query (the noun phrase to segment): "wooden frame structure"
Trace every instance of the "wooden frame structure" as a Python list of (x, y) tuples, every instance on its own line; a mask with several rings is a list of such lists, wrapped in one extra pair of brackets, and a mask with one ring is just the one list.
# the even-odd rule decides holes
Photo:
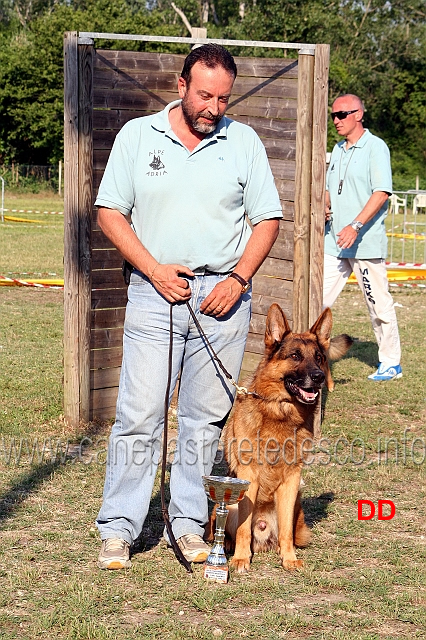
[(247, 344), (244, 368), (250, 370), (263, 351), (264, 319), (270, 304), (275, 301), (283, 307), (295, 331), (305, 331), (315, 320), (322, 308), (323, 249), (328, 87), (329, 45), (303, 45), (296, 43), (258, 43), (201, 39), (67, 32), (64, 39), (65, 106), (64, 113), (65, 157), (65, 245), (64, 268), (65, 272), (64, 375), (64, 409), (67, 422), (74, 426), (95, 418), (108, 419), (114, 416), (121, 360), (121, 347), (126, 291), (121, 274), (121, 256), (104, 237), (97, 226), (94, 199), (115, 135), (127, 120), (161, 110), (169, 102), (177, 97), (177, 82), (185, 55), (95, 49), (94, 40), (100, 38), (196, 43), (214, 42), (234, 46), (265, 46), (298, 50), (297, 58), (236, 58), (238, 73), (227, 116), (253, 126), (264, 142), (283, 206), (284, 219), (280, 224), (279, 238), (253, 281), (253, 315)]

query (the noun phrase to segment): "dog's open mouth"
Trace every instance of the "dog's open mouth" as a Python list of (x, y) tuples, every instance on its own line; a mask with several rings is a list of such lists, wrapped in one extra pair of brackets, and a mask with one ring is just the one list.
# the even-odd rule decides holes
[(285, 386), (289, 393), (297, 398), (301, 402), (307, 404), (313, 404), (318, 396), (319, 390), (313, 387), (304, 388), (300, 386), (294, 381), (289, 379), (285, 379)]

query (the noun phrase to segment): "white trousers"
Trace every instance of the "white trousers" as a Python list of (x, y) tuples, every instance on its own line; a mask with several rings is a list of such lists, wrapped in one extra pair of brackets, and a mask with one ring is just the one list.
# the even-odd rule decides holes
[(360, 288), (364, 296), (379, 349), (378, 357), (380, 362), (388, 366), (394, 366), (400, 364), (401, 352), (399, 334), (396, 314), (392, 297), (389, 291), (385, 261), (381, 259), (362, 260), (353, 258), (340, 258), (326, 254), (324, 260), (324, 284), (323, 301), (324, 307), (331, 307), (341, 292), (353, 270)]

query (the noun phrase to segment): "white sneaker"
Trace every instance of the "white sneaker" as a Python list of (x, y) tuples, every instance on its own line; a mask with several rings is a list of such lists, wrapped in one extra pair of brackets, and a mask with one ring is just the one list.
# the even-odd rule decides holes
[(385, 367), (387, 366), (380, 363), (378, 368), (376, 372), (368, 376), (368, 380), (379, 381), (386, 381), (394, 379), (402, 378), (402, 369), (400, 364), (386, 368)]
[(129, 550), (131, 546), (125, 540), (118, 538), (108, 538), (102, 541), (101, 551), (100, 552), (98, 558), (97, 566), (102, 569), (122, 569), (131, 567), (130, 554)]
[(188, 562), (201, 563), (205, 561), (210, 553), (210, 547), (199, 534), (187, 534), (178, 538), (177, 543), (184, 556)]

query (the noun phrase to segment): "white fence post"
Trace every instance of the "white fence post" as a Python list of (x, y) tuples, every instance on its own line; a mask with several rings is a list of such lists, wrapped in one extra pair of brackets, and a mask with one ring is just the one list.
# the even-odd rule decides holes
[(2, 189), (1, 208), (1, 221), (4, 222), (4, 183), (5, 185), (3, 177), (0, 176), (0, 178), (2, 182)]

